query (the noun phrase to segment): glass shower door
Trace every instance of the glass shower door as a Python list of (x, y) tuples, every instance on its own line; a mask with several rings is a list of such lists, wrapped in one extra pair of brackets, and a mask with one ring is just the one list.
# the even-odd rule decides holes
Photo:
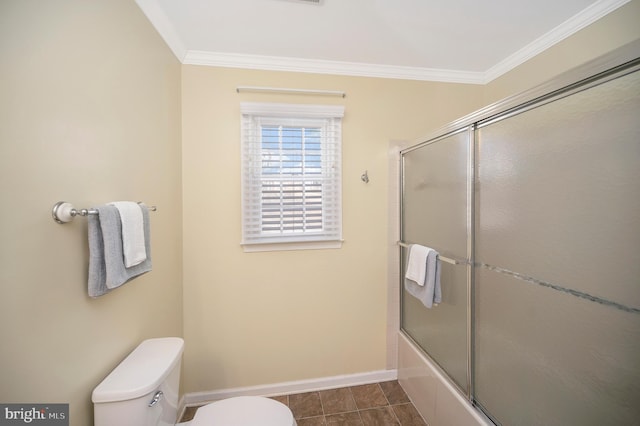
[[(467, 259), (467, 193), (469, 146), (470, 137), (468, 129), (418, 147), (403, 154), (403, 201), (401, 238), (406, 243), (415, 243), (433, 248), (443, 256), (463, 260)], [(442, 303), (429, 309), (405, 290), (402, 291), (402, 328), (454, 381), (465, 393), (469, 390), (467, 364), (468, 342), (467, 325), (468, 319), (467, 264), (454, 265), (441, 261)], [(403, 248), (403, 277), (408, 249)]]
[(475, 311), (475, 399), (499, 425), (638, 425), (640, 412), (640, 71), (603, 83), (515, 115), (478, 127), (477, 136)]

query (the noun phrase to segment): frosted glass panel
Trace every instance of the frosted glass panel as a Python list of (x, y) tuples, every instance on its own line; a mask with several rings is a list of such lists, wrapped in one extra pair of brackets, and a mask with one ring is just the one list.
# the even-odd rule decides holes
[(462, 258), (466, 257), (467, 237), (466, 221), (467, 167), (469, 135), (466, 131), (448, 137), (404, 154), (403, 222), (403, 240), (410, 242), (419, 243), (436, 249), (445, 256)]
[(640, 73), (636, 72), (481, 128), (477, 135), (475, 322), (475, 397), (491, 416), (504, 425), (633, 425), (640, 419), (640, 129)]
[(431, 309), (426, 309), (421, 302), (403, 290), (402, 326), (404, 331), (444, 369), (447, 373), (458, 385), (463, 390), (467, 390), (467, 297), (466, 270), (465, 266), (447, 264), (443, 262), (441, 274), (443, 303)]
[(621, 304), (640, 307), (640, 290), (637, 284), (640, 276), (640, 146), (640, 72), (632, 74), (573, 95), (478, 130), (478, 171), (476, 256), (478, 261), (498, 266)]
[[(467, 131), (451, 136), (404, 154), (403, 226), (402, 239), (408, 242), (421, 244), (436, 249), (444, 256), (465, 259), (467, 243), (466, 214), (468, 153), (469, 135)], [(402, 300), (402, 327), (449, 375), (463, 389), (467, 389), (467, 303), (466, 266), (441, 263), (442, 303), (436, 307), (428, 309), (404, 290)]]
[(481, 268), (476, 271), (476, 299), (475, 388), (476, 399), (501, 425), (542, 425), (546, 426), (589, 425), (637, 425), (640, 418), (640, 315), (616, 309)]

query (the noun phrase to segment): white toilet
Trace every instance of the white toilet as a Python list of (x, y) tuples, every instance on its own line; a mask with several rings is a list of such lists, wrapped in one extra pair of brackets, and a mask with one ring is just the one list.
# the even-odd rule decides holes
[[(181, 338), (170, 337), (145, 340), (106, 377), (93, 391), (92, 398), (94, 405), (94, 426), (176, 426), (181, 360), (184, 344)], [(250, 396), (241, 396), (214, 402), (199, 408), (192, 421), (178, 424), (184, 426), (297, 426), (291, 410), (285, 405), (269, 398)]]

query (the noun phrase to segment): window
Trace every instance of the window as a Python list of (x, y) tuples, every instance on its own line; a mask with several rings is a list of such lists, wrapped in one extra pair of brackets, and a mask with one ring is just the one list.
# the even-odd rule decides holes
[(242, 103), (242, 194), (243, 234), (242, 243), (246, 251), (318, 248), (339, 248), (341, 243), (341, 123), (344, 110), (342, 106), (272, 104), (261, 103)]

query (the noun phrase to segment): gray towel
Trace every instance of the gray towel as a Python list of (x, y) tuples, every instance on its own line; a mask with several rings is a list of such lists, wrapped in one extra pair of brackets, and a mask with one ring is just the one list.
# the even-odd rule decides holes
[(141, 263), (128, 268), (125, 267), (124, 261), (122, 237), (122, 226), (117, 208), (112, 205), (104, 205), (95, 208), (99, 215), (88, 215), (88, 235), (90, 256), (89, 257), (88, 292), (90, 297), (97, 297), (105, 294), (138, 276), (148, 272), (152, 269), (150, 245), (150, 229), (148, 209), (141, 204), (143, 215), (145, 242), (147, 259)]
[(440, 262), (437, 251), (431, 249), (426, 261), (426, 273), (424, 285), (419, 285), (415, 282), (409, 279), (405, 278), (404, 283), (405, 289), (413, 296), (420, 300), (426, 308), (431, 308), (434, 304), (436, 305), (440, 303), (442, 298), (441, 291), (440, 277), (441, 273)]

